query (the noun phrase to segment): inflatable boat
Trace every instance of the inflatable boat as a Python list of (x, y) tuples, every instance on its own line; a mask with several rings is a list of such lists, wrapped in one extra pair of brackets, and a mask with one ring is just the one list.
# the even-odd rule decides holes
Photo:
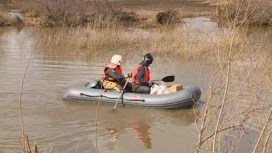
[(90, 81), (88, 85), (76, 87), (71, 87), (64, 93), (63, 98), (65, 100), (70, 101), (83, 102), (81, 101), (88, 102), (100, 102), (104, 104), (109, 104), (113, 105), (120, 104), (126, 107), (145, 107), (149, 108), (172, 109), (179, 109), (183, 108), (190, 107), (201, 98), (201, 91), (199, 87), (195, 85), (191, 85), (183, 86), (183, 89), (175, 92), (164, 94), (143, 94), (124, 92), (111, 91), (103, 89), (95, 89), (95, 85), (98, 81)]

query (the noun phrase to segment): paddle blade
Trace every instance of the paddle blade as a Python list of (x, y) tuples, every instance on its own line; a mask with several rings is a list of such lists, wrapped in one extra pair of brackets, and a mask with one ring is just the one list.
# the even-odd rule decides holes
[(162, 81), (167, 82), (173, 82), (175, 80), (175, 76), (173, 75), (169, 76), (167, 76), (162, 79)]

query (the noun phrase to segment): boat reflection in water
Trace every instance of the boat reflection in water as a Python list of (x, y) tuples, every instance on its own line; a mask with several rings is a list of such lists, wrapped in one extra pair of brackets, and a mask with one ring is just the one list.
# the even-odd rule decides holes
[(111, 128), (107, 127), (108, 128), (104, 128), (112, 135), (114, 141), (118, 140), (118, 136), (119, 130), (115, 128)]
[[(180, 138), (177, 139), (172, 136), (174, 135), (178, 135), (176, 131), (180, 131), (183, 127), (190, 127), (190, 126), (194, 127), (197, 121), (196, 119), (199, 114), (199, 109), (190, 109), (174, 110), (168, 111), (164, 110), (150, 109), (147, 112), (147, 109), (135, 109), (133, 114), (128, 112), (134, 111), (131, 107), (118, 112), (117, 117), (109, 116), (103, 116), (103, 118), (107, 118), (107, 120), (103, 120), (102, 125), (107, 132), (110, 136), (112, 142), (113, 140), (116, 144), (118, 141), (122, 142), (124, 141), (129, 144), (136, 142), (142, 142), (145, 149), (153, 149), (155, 141), (157, 146), (161, 143), (165, 143), (165, 141), (179, 141), (180, 143), (184, 143), (188, 140), (181, 139)], [(181, 130), (183, 131), (179, 135), (186, 137), (188, 133), (186, 130)], [(168, 132), (163, 134), (158, 132), (156, 127), (161, 127), (159, 131), (163, 131)], [(146, 114), (144, 118), (142, 114)], [(165, 138), (166, 134), (169, 138)], [(101, 115), (105, 115), (103, 112)], [(176, 129), (172, 127), (178, 127)], [(159, 136), (161, 138), (158, 140)], [(114, 118), (118, 118), (117, 120)]]
[[(151, 149), (152, 147), (151, 139), (149, 135), (150, 134), (149, 132), (150, 126), (146, 124), (148, 123), (142, 122), (139, 124), (133, 124), (131, 130), (135, 133), (135, 137), (140, 140), (144, 143), (144, 147), (147, 149)], [(112, 137), (114, 141), (117, 141), (118, 140), (118, 136), (119, 130), (117, 128), (109, 127), (104, 128), (109, 132)]]
[(137, 125), (133, 125), (132, 129), (133, 133), (134, 131), (136, 135), (136, 138), (141, 140), (144, 144), (144, 147), (147, 149), (151, 149), (152, 147), (151, 138), (149, 136), (150, 132), (149, 134), (149, 128), (151, 127), (144, 122), (143, 122)]

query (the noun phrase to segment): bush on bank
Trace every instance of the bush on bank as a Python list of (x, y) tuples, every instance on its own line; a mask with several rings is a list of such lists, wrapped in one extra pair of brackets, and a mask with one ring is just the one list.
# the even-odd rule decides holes
[(10, 20), (5, 16), (3, 12), (0, 12), (0, 27), (6, 26), (10, 26), (12, 24), (8, 21)]

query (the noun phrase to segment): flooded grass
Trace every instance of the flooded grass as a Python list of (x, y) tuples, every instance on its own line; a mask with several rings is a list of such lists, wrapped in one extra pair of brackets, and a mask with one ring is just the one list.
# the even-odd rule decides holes
[[(92, 27), (82, 28), (61, 28), (45, 30), (43, 36), (47, 45), (52, 48), (63, 46), (64, 49), (58, 51), (64, 52), (69, 55), (80, 54), (88, 54), (102, 50), (114, 53), (115, 50), (131, 52), (136, 52), (149, 50), (154, 53), (163, 55), (172, 54), (177, 56), (184, 60), (204, 61), (210, 63), (220, 59), (214, 59), (217, 50), (220, 48), (220, 57), (226, 57), (228, 46), (229, 35), (227, 34), (219, 33), (213, 36), (207, 33), (203, 33), (199, 32), (195, 33), (182, 29), (180, 25), (169, 25), (167, 26), (163, 26), (159, 28), (149, 29), (130, 28), (122, 27), (111, 27), (104, 29)], [(234, 43), (234, 48), (239, 48), (242, 44), (243, 47), (252, 48), (251, 44), (243, 45), (245, 42), (245, 34), (237, 34)], [(252, 50), (248, 50), (244, 49), (246, 56), (250, 56)], [(243, 54), (236, 54), (235, 58), (242, 58)]]

